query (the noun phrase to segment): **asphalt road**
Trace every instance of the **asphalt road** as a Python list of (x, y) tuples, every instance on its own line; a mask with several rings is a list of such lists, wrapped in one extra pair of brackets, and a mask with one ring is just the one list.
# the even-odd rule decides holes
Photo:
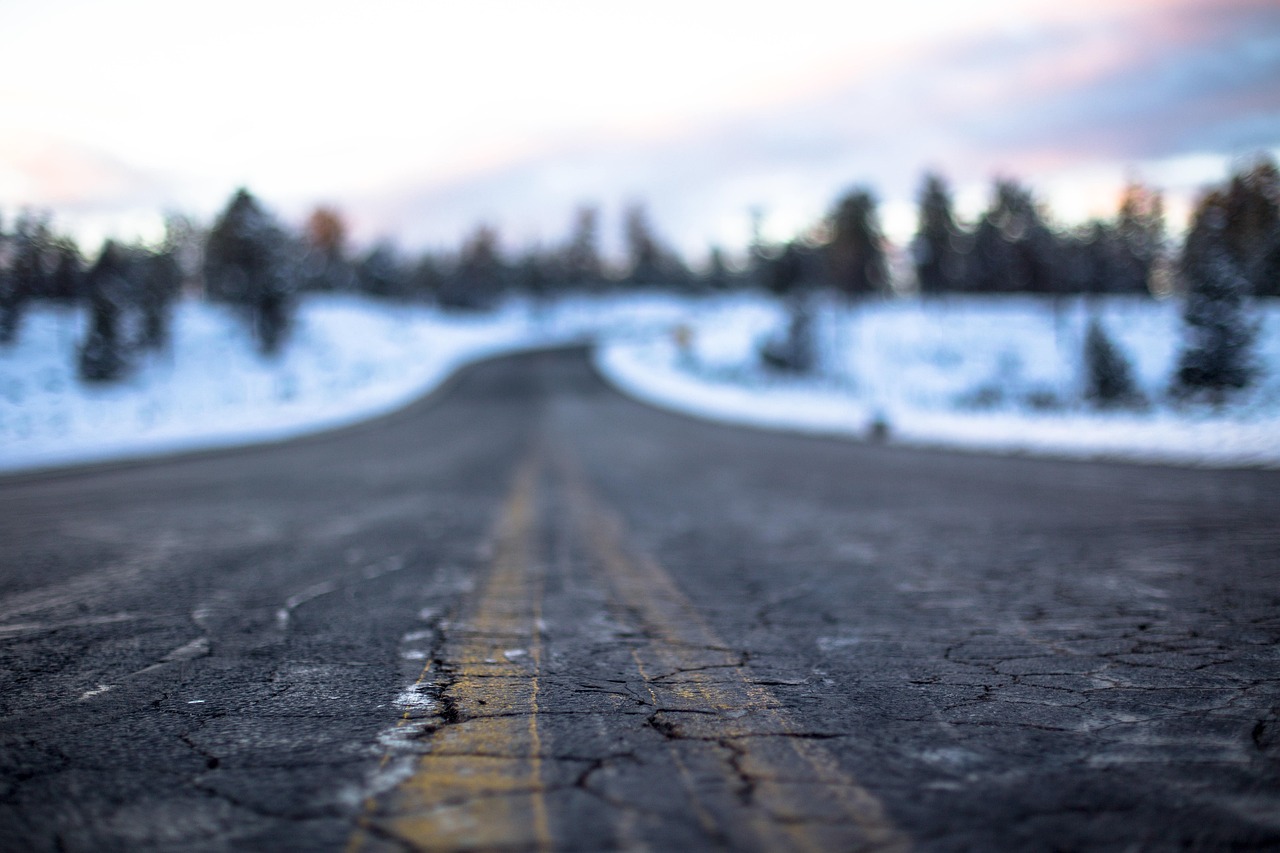
[(1061, 462), (919, 451), (722, 428), (651, 410), (609, 391), (577, 350), (498, 360), (466, 369), (442, 392), (388, 419), (278, 446), (0, 480), (0, 850), (101, 851), (503, 849), (534, 850), (1142, 850), (1280, 847), (1280, 474)]

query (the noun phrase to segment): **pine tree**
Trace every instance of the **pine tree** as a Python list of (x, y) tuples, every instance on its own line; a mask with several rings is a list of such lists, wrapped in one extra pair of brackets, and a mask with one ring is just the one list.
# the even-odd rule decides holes
[(676, 254), (661, 243), (650, 222), (647, 211), (642, 204), (637, 203), (629, 206), (624, 214), (624, 237), (627, 255), (626, 280), (632, 285), (647, 286), (662, 285), (669, 286), (686, 284), (688, 279), (688, 272)]
[(7, 239), (11, 257), (6, 274), (0, 278), (0, 344), (8, 344), (16, 340), (22, 312), (28, 303), (48, 290), (48, 276), (45, 264), (51, 239), (46, 218), (28, 211), (19, 216), (15, 224), (15, 230)]
[(238, 307), (245, 315), (261, 351), (269, 355), (279, 351), (290, 324), (294, 289), (288, 264), (291, 246), (283, 231), (247, 190), (239, 189), (210, 232), (205, 249), (205, 278), (210, 296)]
[(409, 280), (398, 258), (394, 248), (389, 242), (381, 241), (361, 258), (356, 267), (356, 275), (361, 292), (378, 297), (405, 298), (409, 293)]
[(561, 254), (560, 264), (564, 281), (569, 287), (588, 288), (598, 287), (604, 278), (604, 265), (600, 257), (598, 227), (599, 213), (595, 207), (583, 206), (577, 210), (570, 239)]
[(87, 284), (90, 308), (90, 327), (88, 335), (80, 348), (78, 358), (78, 372), (81, 379), (88, 382), (108, 382), (120, 378), (128, 368), (128, 355), (121, 332), (121, 324), (124, 296), (129, 286), (127, 279), (129, 262), (123, 249), (111, 241), (107, 241), (87, 277)]
[(1090, 320), (1085, 342), (1084, 353), (1086, 376), (1086, 398), (1103, 408), (1136, 403), (1142, 398), (1132, 377), (1132, 369), (1128, 360), (1112, 341), (1096, 317)]
[(1181, 270), (1187, 290), (1183, 314), (1186, 338), (1175, 380), (1174, 390), (1180, 397), (1203, 393), (1220, 403), (1228, 391), (1247, 387), (1257, 370), (1252, 359), (1252, 346), (1258, 327), (1248, 314), (1249, 285), (1225, 238), (1227, 220), (1224, 194), (1209, 193), (1198, 207), (1184, 247)]
[(472, 232), (463, 245), (458, 264), (446, 281), (440, 293), (440, 301), (448, 307), (471, 310), (479, 310), (490, 306), (498, 299), (506, 282), (507, 268), (500, 253), (498, 232), (492, 226), (481, 224)]
[(955, 247), (958, 240), (959, 230), (952, 209), (951, 192), (940, 175), (926, 174), (919, 198), (919, 221), (917, 233), (911, 248), (921, 294), (934, 294), (957, 290), (960, 286), (962, 275), (961, 258)]
[(1251, 293), (1258, 296), (1280, 296), (1280, 222), (1280, 170), (1271, 159), (1262, 159), (1232, 177), (1222, 200), (1223, 218), (1223, 238), (1230, 256), (1235, 260), (1242, 274), (1248, 279)]
[(832, 278), (837, 289), (849, 297), (865, 296), (882, 290), (889, 285), (888, 269), (883, 236), (879, 222), (876, 199), (868, 188), (856, 188), (841, 198), (829, 219), (828, 225), (831, 236), (827, 251)]
[(83, 295), (84, 277), (84, 263), (78, 247), (69, 237), (61, 237), (55, 240), (54, 253), (55, 258), (50, 283), (50, 299), (65, 304), (72, 304), (80, 300)]
[(719, 246), (712, 246), (709, 252), (706, 272), (702, 277), (705, 287), (710, 290), (715, 291), (727, 290), (732, 284), (733, 274), (730, 270), (723, 251)]
[(1064, 281), (1059, 260), (1060, 248), (1058, 239), (1048, 226), (1030, 190), (1013, 180), (1001, 179), (995, 182), (991, 206), (981, 219), (975, 237), (974, 263), (976, 274), (976, 289), (988, 292), (1027, 292), (1052, 293), (1062, 289)]
[(1124, 191), (1114, 230), (1114, 248), (1113, 279), (1108, 290), (1114, 292), (1148, 294), (1153, 270), (1161, 254), (1165, 228), (1162, 196), (1135, 182), (1129, 182)]

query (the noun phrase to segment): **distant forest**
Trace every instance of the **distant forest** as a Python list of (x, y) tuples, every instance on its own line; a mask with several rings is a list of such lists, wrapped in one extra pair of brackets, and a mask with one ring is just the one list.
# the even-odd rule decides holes
[(566, 238), (556, 245), (508, 254), (495, 228), (479, 225), (456, 250), (409, 256), (384, 241), (363, 252), (352, 252), (341, 212), (318, 207), (298, 230), (287, 227), (245, 188), (237, 191), (213, 223), (204, 228), (183, 217), (171, 217), (160, 245), (106, 243), (91, 258), (44, 213), (25, 211), (10, 223), (0, 219), (0, 346), (18, 338), (24, 308), (38, 301), (87, 306), (91, 321), (78, 355), (82, 378), (107, 381), (122, 374), (134, 352), (165, 347), (172, 303), (183, 291), (232, 306), (243, 315), (264, 354), (276, 353), (286, 338), (294, 304), (302, 294), (347, 292), (463, 310), (487, 308), (509, 294), (542, 299), (566, 294), (659, 288), (692, 293), (761, 288), (788, 299), (823, 290), (855, 298), (893, 291), (933, 296), (949, 294), (1151, 294), (1225, 292), (1236, 300), (1280, 296), (1280, 174), (1274, 162), (1263, 157), (1201, 195), (1181, 246), (1169, 239), (1160, 193), (1136, 183), (1127, 186), (1115, 217), (1068, 229), (1059, 227), (1027, 186), (1009, 178), (995, 181), (988, 209), (971, 223), (957, 218), (948, 182), (938, 174), (925, 175), (918, 197), (918, 231), (907, 249), (914, 280), (890, 282), (890, 258), (873, 190), (858, 186), (839, 198), (827, 216), (803, 234), (779, 246), (754, 239), (731, 265), (722, 249), (712, 249), (708, 262), (697, 270), (661, 239), (641, 205), (631, 206), (624, 215), (625, 258), (621, 264), (609, 264), (600, 253), (599, 210), (585, 206), (574, 212)]

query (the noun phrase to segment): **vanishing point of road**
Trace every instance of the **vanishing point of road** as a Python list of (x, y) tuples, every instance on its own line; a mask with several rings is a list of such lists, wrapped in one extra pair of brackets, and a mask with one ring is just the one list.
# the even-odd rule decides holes
[(1280, 472), (1181, 469), (944, 453), (729, 429), (655, 411), (615, 394), (593, 374), (583, 350), (563, 350), (495, 360), (463, 370), (443, 391), (395, 415), (347, 430), (273, 446), (0, 479), (0, 849), (7, 851), (436, 850), (1148, 850), (1280, 848)]

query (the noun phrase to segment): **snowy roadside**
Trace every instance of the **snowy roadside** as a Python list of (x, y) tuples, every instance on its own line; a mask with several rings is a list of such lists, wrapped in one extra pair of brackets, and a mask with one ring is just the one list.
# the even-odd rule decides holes
[(661, 296), (569, 300), (539, 308), (523, 302), (510, 302), (491, 314), (456, 314), (423, 307), (391, 305), (355, 297), (311, 297), (302, 304), (289, 343), (276, 361), (258, 358), (246, 332), (225, 310), (199, 302), (179, 303), (173, 321), (171, 349), (146, 359), (124, 382), (100, 387), (87, 387), (75, 379), (75, 347), (83, 335), (84, 316), (77, 309), (33, 308), (24, 319), (17, 344), (0, 351), (0, 472), (276, 441), (353, 423), (395, 410), (432, 390), (465, 363), (506, 352), (571, 343), (602, 333), (625, 339), (648, 335), (655, 324), (664, 329), (689, 310), (688, 302)]
[[(347, 297), (312, 297), (302, 305), (290, 343), (275, 362), (259, 359), (240, 324), (218, 307), (192, 302), (177, 306), (172, 349), (143, 363), (125, 382), (89, 388), (75, 380), (74, 353), (85, 320), (78, 311), (37, 308), (28, 313), (17, 344), (0, 351), (0, 472), (272, 441), (349, 424), (395, 410), (435, 388), (464, 363), (497, 354), (595, 339), (597, 367), (617, 388), (652, 404), (718, 421), (825, 435), (866, 437), (877, 419), (887, 424), (889, 442), (1001, 452), (1203, 465), (1280, 467), (1280, 305), (1267, 306), (1257, 347), (1263, 374), (1254, 389), (1226, 410), (1173, 406), (1163, 399), (1180, 336), (1177, 304), (1128, 299), (1106, 299), (1100, 306), (1103, 322), (1132, 363), (1136, 380), (1153, 405), (1140, 411), (1097, 412), (1080, 403), (1082, 341), (1089, 308), (1082, 302), (1049, 303), (1030, 299), (973, 299), (934, 303), (889, 300), (853, 310), (829, 304), (819, 314), (817, 336), (823, 369), (812, 378), (782, 377), (759, 368), (759, 342), (782, 327), (785, 315), (775, 301), (751, 294), (700, 298), (653, 295), (571, 299), (540, 307), (516, 301), (488, 314), (458, 314)], [(690, 329), (683, 339), (671, 332), (678, 323)]]
[(949, 303), (881, 302), (854, 311), (828, 306), (816, 335), (824, 368), (816, 378), (785, 378), (758, 367), (758, 343), (783, 325), (782, 310), (768, 299), (741, 298), (698, 317), (682, 348), (674, 336), (608, 343), (596, 352), (597, 369), (616, 387), (649, 404), (721, 422), (814, 434), (865, 438), (882, 422), (892, 443), (1083, 459), (1103, 459), (1223, 467), (1280, 467), (1280, 306), (1266, 306), (1257, 349), (1263, 373), (1255, 387), (1230, 407), (1174, 406), (1163, 399), (1180, 340), (1178, 305), (1112, 297), (1099, 305), (1103, 322), (1132, 361), (1136, 378), (1152, 405), (1139, 410), (1097, 411), (1080, 402), (1082, 348), (1090, 307), (1081, 301), (1056, 304), (1030, 299), (955, 300)]

